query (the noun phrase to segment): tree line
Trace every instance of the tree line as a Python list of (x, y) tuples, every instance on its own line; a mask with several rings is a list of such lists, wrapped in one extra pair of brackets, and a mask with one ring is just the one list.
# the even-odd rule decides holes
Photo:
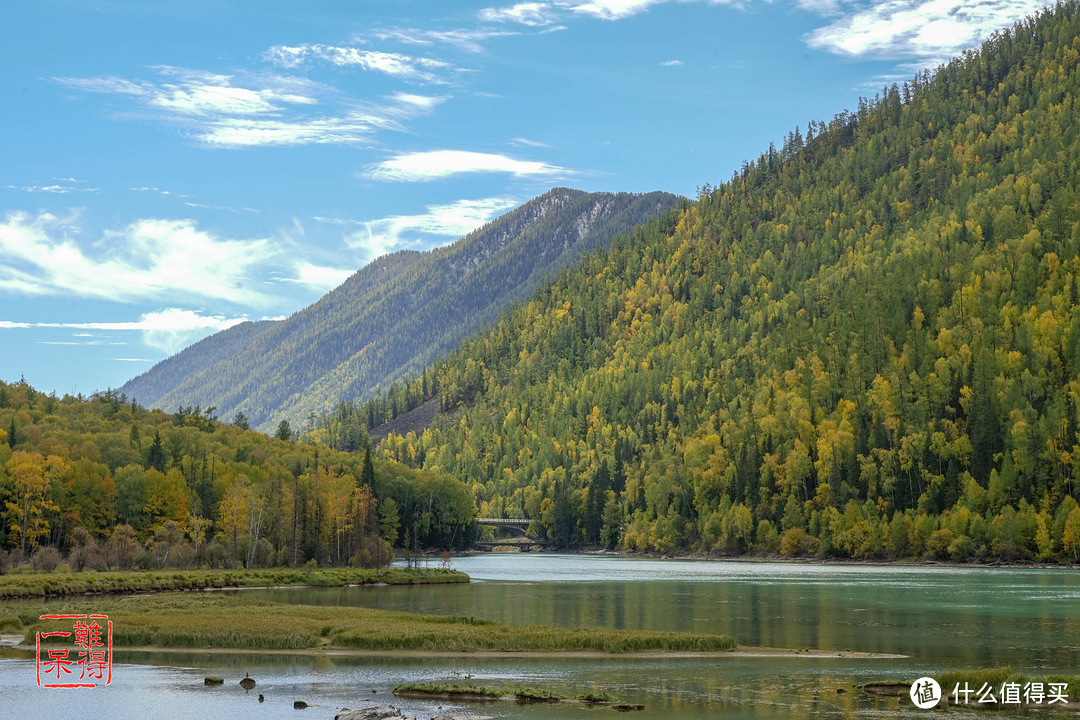
[(229, 424), (219, 421), (213, 408), (185, 407), (172, 414), (146, 409), (114, 389), (85, 397), (45, 395), (25, 383), (0, 384), (0, 560), (0, 569), (13, 561), (67, 557), (73, 568), (198, 567), (339, 566), (383, 567), (393, 560), (395, 546), (413, 549), (469, 547), (475, 535), (475, 507), (465, 487), (449, 475), (416, 470), (374, 456), (365, 432), (357, 447), (347, 451), (268, 437), (251, 429), (241, 413)]

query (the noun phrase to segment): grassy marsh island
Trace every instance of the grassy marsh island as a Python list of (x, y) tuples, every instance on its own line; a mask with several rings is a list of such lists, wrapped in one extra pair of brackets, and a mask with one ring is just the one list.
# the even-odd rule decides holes
[(474, 685), (412, 683), (396, 686), (393, 691), (395, 696), (409, 698), (434, 699), (442, 699), (450, 701), (487, 700), (512, 700), (519, 703), (538, 702), (559, 702), (564, 701), (579, 702), (591, 705), (614, 703), (614, 698), (606, 693), (597, 694), (593, 693), (569, 697), (530, 687), (496, 688)]
[(667, 652), (727, 652), (738, 646), (729, 636), (684, 633), (617, 630), (603, 628), (569, 629), (541, 626), (508, 626), (472, 617), (424, 615), (355, 607), (290, 605), (217, 594), (164, 593), (88, 600), (66, 598), (46, 604), (29, 603), (0, 607), (0, 624), (13, 633), (25, 628), (25, 643), (32, 643), (38, 616), (44, 613), (96, 613), (108, 615), (113, 623), (115, 648), (196, 648), (295, 651), (413, 651), (459, 653), (496, 652), (584, 652), (607, 653)]
[(11, 599), (94, 594), (123, 594), (167, 591), (296, 586), (333, 587), (372, 584), (394, 585), (464, 583), (469, 581), (469, 575), (450, 569), (390, 569), (328, 568), (324, 569), (272, 569), (128, 571), (100, 572), (85, 571), (79, 573), (13, 572), (0, 576), (0, 598)]

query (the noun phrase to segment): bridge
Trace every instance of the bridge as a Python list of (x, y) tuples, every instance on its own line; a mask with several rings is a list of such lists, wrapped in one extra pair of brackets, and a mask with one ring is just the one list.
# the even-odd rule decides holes
[(516, 533), (521, 539), (505, 541), (479, 541), (475, 542), (476, 548), (490, 553), (496, 547), (517, 547), (523, 552), (531, 551), (535, 547), (545, 547), (548, 543), (528, 534), (530, 520), (526, 518), (477, 518), (477, 524), (505, 529)]

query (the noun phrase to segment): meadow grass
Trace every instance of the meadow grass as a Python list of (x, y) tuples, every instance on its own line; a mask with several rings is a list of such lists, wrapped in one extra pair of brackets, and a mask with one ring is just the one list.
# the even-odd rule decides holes
[(547, 652), (586, 651), (617, 653), (657, 651), (732, 651), (737, 644), (728, 636), (598, 629), (573, 630), (543, 626), (513, 627), (469, 617), (424, 615), (355, 607), (290, 605), (217, 594), (164, 593), (144, 596), (108, 597), (75, 600), (68, 598), (43, 604), (19, 603), (17, 607), (0, 608), (1, 617), (15, 617), (26, 629), (26, 643), (33, 643), (38, 614), (107, 614), (113, 623), (114, 647), (196, 648), (274, 650), (335, 648), (380, 651), (476, 652), (487, 651), (524, 651)]
[(0, 576), (0, 598), (9, 599), (94, 594), (134, 593), (138, 592), (274, 586), (308, 586), (331, 587), (361, 584), (429, 584), (469, 582), (468, 576), (457, 571), (440, 569), (424, 569), (410, 570), (394, 568), (381, 571), (352, 568), (332, 568), (311, 570), (273, 569), (127, 571), (107, 572), (14, 572)]
[(452, 699), (513, 699), (520, 703), (535, 702), (555, 702), (569, 700), (595, 705), (613, 703), (614, 699), (606, 693), (580, 695), (570, 698), (547, 691), (529, 687), (505, 688), (496, 688), (472, 685), (417, 683), (398, 685), (393, 691), (396, 696), (407, 697), (434, 697)]
[(498, 699), (512, 693), (503, 690), (473, 685), (418, 683), (410, 683), (397, 686), (393, 691), (394, 695), (404, 697), (430, 697), (435, 696), (452, 698), (457, 697), (476, 697)]

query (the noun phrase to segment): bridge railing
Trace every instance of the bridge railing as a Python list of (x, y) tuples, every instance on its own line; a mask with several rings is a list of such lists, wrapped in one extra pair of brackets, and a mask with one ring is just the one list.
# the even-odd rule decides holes
[(477, 523), (484, 525), (521, 525), (526, 526), (530, 523), (529, 519), (483, 518), (477, 518)]

